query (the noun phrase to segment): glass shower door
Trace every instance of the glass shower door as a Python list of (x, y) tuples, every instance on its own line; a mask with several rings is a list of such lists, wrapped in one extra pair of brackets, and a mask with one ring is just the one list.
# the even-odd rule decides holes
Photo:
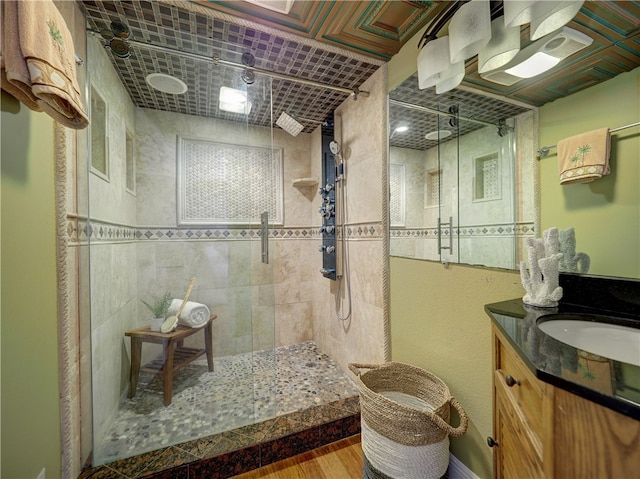
[[(274, 148), (271, 127), (255, 126), (261, 114), (271, 118), (271, 81), (257, 76), (251, 85), (242, 80), (242, 72), (221, 66), (210, 67), (244, 100), (244, 109), (211, 118), (150, 109), (135, 109), (126, 96), (100, 42), (89, 40), (87, 62), (91, 86), (105, 105), (106, 144), (95, 144), (94, 151), (106, 153), (102, 163), (93, 162), (90, 150), (78, 178), (85, 178), (89, 201), (87, 220), (90, 304), (93, 446), (94, 466), (254, 423), (275, 415), (274, 250), (269, 244), (282, 213), (282, 151)], [(196, 279), (189, 300), (206, 306), (217, 316), (212, 322), (213, 371), (204, 352), (208, 336), (200, 329), (176, 344), (174, 367), (184, 351), (204, 351), (200, 357), (173, 371), (168, 399), (164, 385), (169, 346), (163, 332), (149, 331), (153, 315), (144, 305), (167, 293), (175, 300), (182, 300), (192, 277)], [(138, 348), (132, 348), (132, 338), (142, 331), (146, 339)], [(220, 108), (219, 90), (207, 97), (213, 108)], [(261, 212), (270, 212), (265, 231), (261, 226)], [(132, 373), (138, 375), (135, 388), (130, 380)], [(265, 246), (268, 250), (269, 263), (263, 262)], [(131, 156), (136, 168), (128, 168)]]
[[(274, 230), (283, 224), (283, 151), (273, 145), (273, 129), (252, 126), (249, 122), (251, 113), (247, 117), (247, 146), (260, 144), (263, 149), (260, 158), (250, 170), (250, 182), (252, 209), (258, 217), (255, 227), (255, 240), (251, 241), (251, 306), (250, 310), (251, 348), (252, 405), (253, 415), (252, 424), (277, 416), (276, 391), (275, 303), (274, 271), (276, 266), (277, 257), (273, 244)], [(248, 101), (257, 114), (270, 117), (272, 125), (271, 77), (256, 74), (254, 83), (246, 86)]]
[(514, 127), (506, 126), (500, 129), (495, 126), (484, 126), (459, 138), (459, 219), (458, 223), (459, 261), (466, 264), (475, 264), (510, 269), (515, 269), (515, 238), (516, 218), (514, 178), (515, 152)]
[(439, 260), (444, 263), (457, 263), (459, 251), (458, 244), (457, 226), (459, 215), (459, 170), (458, 166), (459, 152), (459, 130), (458, 109), (457, 105), (453, 105), (441, 109), (449, 114), (438, 114), (438, 160), (440, 176), (439, 180), (438, 237)]

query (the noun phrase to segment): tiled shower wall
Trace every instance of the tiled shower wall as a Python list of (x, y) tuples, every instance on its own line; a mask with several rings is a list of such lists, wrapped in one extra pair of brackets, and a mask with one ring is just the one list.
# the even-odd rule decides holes
[[(94, 429), (94, 437), (102, 438), (116, 413), (128, 380), (129, 359), (123, 334), (127, 330), (137, 325), (136, 256), (136, 246), (132, 235), (120, 237), (102, 235), (102, 241), (90, 243), (90, 267), (91, 289), (90, 296), (82, 297), (91, 300), (91, 320)], [(136, 198), (125, 190), (125, 158), (126, 130), (134, 131), (135, 109), (112, 67), (104, 49), (96, 39), (90, 38), (88, 42), (88, 63), (90, 67), (90, 81), (107, 103), (108, 179), (89, 173), (90, 209), (91, 218), (96, 220), (91, 226), (99, 236), (101, 228), (108, 228), (112, 225), (134, 226), (136, 217)]]
[[(257, 227), (176, 227), (176, 139), (178, 135), (188, 138), (207, 139), (233, 144), (269, 147), (271, 138), (269, 130), (261, 127), (246, 127), (237, 123), (158, 111), (138, 109), (136, 119), (138, 150), (138, 289), (142, 297), (169, 291), (178, 298), (183, 294), (191, 277), (197, 277), (191, 300), (207, 304), (218, 316), (214, 323), (214, 355), (236, 354), (311, 339), (311, 297), (309, 265), (303, 258), (308, 258), (313, 232), (308, 223), (311, 212), (311, 200), (293, 185), (293, 175), (309, 176), (311, 158), (309, 134), (293, 137), (281, 131), (274, 132), (274, 146), (284, 148), (284, 226), (273, 229), (270, 250), (270, 265), (260, 264), (260, 241)], [(277, 320), (274, 327), (274, 309)]]
[[(346, 163), (346, 183), (347, 199), (346, 229), (351, 303), (351, 317), (343, 322), (336, 315), (335, 298), (337, 294), (342, 301), (338, 313), (344, 318), (349, 306), (347, 289), (343, 281), (341, 291), (337, 290), (338, 283), (323, 278), (318, 272), (321, 267), (321, 255), (316, 253), (313, 257), (313, 282), (314, 296), (313, 319), (313, 336), (320, 349), (327, 353), (346, 371), (350, 362), (371, 363), (382, 363), (387, 357), (387, 301), (385, 288), (387, 269), (385, 205), (387, 192), (387, 68), (383, 65), (360, 89), (371, 93), (368, 98), (348, 99), (335, 111), (335, 138), (340, 144)], [(316, 212), (320, 206), (320, 196), (315, 197), (313, 209), (313, 224), (319, 227), (321, 218)], [(314, 176), (320, 176), (320, 161), (313, 163)]]

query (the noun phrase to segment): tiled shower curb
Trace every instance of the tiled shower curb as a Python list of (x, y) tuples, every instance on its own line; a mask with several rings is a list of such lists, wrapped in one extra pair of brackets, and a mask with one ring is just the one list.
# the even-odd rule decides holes
[(85, 470), (78, 479), (222, 479), (232, 477), (360, 433), (359, 397), (355, 396), (305, 410), (288, 414), (256, 424), (142, 454)]

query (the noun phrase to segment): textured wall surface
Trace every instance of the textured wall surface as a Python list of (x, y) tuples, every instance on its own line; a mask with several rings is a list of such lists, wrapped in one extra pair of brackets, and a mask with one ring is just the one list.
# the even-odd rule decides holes
[(469, 417), (469, 429), (463, 437), (451, 439), (451, 452), (480, 477), (492, 477), (492, 452), (486, 445), (485, 438), (492, 434), (492, 369), (491, 322), (484, 310), (484, 304), (521, 297), (523, 292), (519, 276), (515, 271), (499, 271), (452, 264), (447, 270), (439, 263), (399, 258), (391, 258), (391, 316), (392, 360), (420, 366), (441, 378), (448, 386), (453, 396), (459, 400)]
[[(346, 163), (347, 214), (348, 236), (349, 275), (351, 298), (351, 318), (344, 322), (336, 318), (335, 298), (338, 293), (340, 300), (340, 315), (344, 317), (349, 307), (344, 282), (339, 292), (337, 282), (327, 280), (317, 273), (314, 277), (314, 301), (313, 318), (314, 338), (322, 350), (326, 352), (346, 370), (349, 362), (379, 363), (384, 361), (387, 344), (386, 323), (386, 297), (384, 288), (387, 271), (387, 259), (384, 244), (386, 225), (383, 219), (385, 195), (387, 191), (387, 157), (386, 134), (387, 128), (386, 103), (386, 68), (382, 67), (361, 89), (372, 92), (370, 97), (356, 100), (347, 99), (336, 112), (336, 140), (340, 143)], [(317, 258), (315, 272), (321, 268), (321, 260)], [(319, 214), (316, 220), (320, 225)]]
[[(129, 342), (124, 339), (124, 331), (139, 325), (137, 319), (136, 249), (134, 242), (111, 238), (104, 241), (92, 243), (90, 250), (90, 271), (91, 289), (90, 294), (92, 351), (91, 356), (93, 383), (93, 425), (95, 438), (100, 439), (105, 435), (118, 410), (121, 398), (128, 384), (129, 357), (126, 351)], [(91, 84), (100, 94), (107, 104), (107, 125), (105, 133), (107, 140), (108, 179), (89, 172), (89, 206), (91, 217), (101, 221), (131, 226), (136, 222), (136, 197), (126, 190), (126, 131), (134, 132), (135, 109), (112, 66), (103, 47), (97, 39), (90, 38), (87, 53)]]

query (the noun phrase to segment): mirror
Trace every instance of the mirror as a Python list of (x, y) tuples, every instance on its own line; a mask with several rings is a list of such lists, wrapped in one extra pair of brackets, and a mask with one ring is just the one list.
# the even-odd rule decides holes
[(523, 258), (525, 238), (534, 236), (537, 217), (534, 195), (534, 139), (531, 133), (537, 129), (535, 111), (531, 108), (464, 90), (457, 90), (437, 96), (433, 90), (418, 90), (417, 76), (413, 75), (389, 94), (390, 170), (390, 252), (392, 256), (510, 269), (516, 269)]
[[(640, 68), (618, 76), (588, 89), (544, 105), (539, 112), (539, 146), (550, 146), (549, 155), (542, 155), (538, 164), (540, 175), (540, 194), (541, 230), (554, 226), (560, 229), (575, 228), (576, 253), (586, 253), (590, 258), (589, 276), (599, 276), (640, 279), (640, 199), (638, 187), (640, 180), (640, 127), (639, 117), (640, 93), (638, 87), (640, 77)], [(610, 128), (610, 173), (589, 183), (561, 185), (558, 178), (560, 159), (557, 145), (564, 139), (605, 127)]]

